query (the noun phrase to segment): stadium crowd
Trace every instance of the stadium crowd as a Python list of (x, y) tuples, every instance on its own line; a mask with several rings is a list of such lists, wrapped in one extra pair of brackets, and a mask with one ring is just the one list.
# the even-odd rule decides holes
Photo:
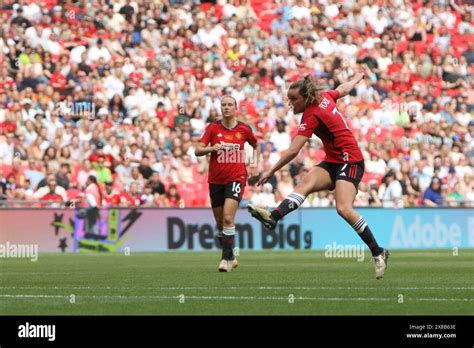
[[(474, 68), (474, 40), (473, 7), (454, 1), (367, 0), (338, 2), (334, 0), (308, 1), (219, 0), (217, 4), (168, 0), (4, 1), (0, 4), (0, 205), (16, 207), (70, 204), (83, 193), (89, 175), (95, 176), (102, 189), (103, 206), (140, 206), (173, 207), (208, 206), (207, 173), (208, 159), (194, 157), (194, 142), (198, 140), (209, 122), (219, 119), (221, 94), (231, 93), (239, 103), (239, 119), (252, 127), (261, 145), (260, 171), (268, 170), (289, 145), (299, 126), (285, 98), (290, 83), (310, 72), (321, 80), (325, 89), (332, 89), (356, 72), (365, 71), (366, 77), (350, 95), (339, 101), (339, 109), (344, 112), (364, 154), (366, 171), (356, 199), (356, 206), (380, 206), (397, 208), (415, 206), (474, 206)], [(262, 187), (248, 186), (243, 201), (272, 208), (290, 192), (303, 175), (325, 156), (320, 141), (314, 136), (295, 160)], [(325, 207), (334, 205), (333, 193), (326, 191), (308, 197), (303, 206)]]

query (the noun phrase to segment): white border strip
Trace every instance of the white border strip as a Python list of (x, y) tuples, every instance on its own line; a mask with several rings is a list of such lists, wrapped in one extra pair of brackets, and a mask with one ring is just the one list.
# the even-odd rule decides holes
[(332, 287), (298, 287), (300, 286), (292, 287), (108, 287), (110, 286), (102, 287), (89, 286), (69, 287), (46, 287), (36, 286), (30, 287), (0, 286), (0, 289), (17, 290), (154, 290), (158, 291), (163, 290), (380, 290), (436, 290), (474, 290), (474, 287), (395, 287), (385, 288), (381, 286), (379, 287), (342, 287), (338, 286)]
[[(132, 299), (143, 299), (166, 300), (178, 300), (183, 298), (183, 295), (173, 296), (138, 296), (116, 295), (106, 295), (102, 296), (98, 295), (75, 295), (76, 302), (80, 298), (95, 299), (123, 299), (127, 300)], [(289, 297), (269, 297), (247, 296), (199, 296), (185, 295), (184, 294), (184, 299), (199, 300), (268, 300), (289, 301)], [(359, 297), (355, 298), (333, 297), (292, 297), (291, 300), (298, 301), (391, 301), (396, 302), (398, 298), (381, 298), (373, 297), (365, 298)], [(0, 294), (0, 298), (26, 299), (30, 298), (31, 299), (43, 298), (47, 299), (52, 298), (60, 298), (69, 299), (70, 295), (21, 294)], [(409, 298), (408, 296), (407, 301), (424, 301), (455, 302), (461, 302), (474, 301), (474, 298)]]

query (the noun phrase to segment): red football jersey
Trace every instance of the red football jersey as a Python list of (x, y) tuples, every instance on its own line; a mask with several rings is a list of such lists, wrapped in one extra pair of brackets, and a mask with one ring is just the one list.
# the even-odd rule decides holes
[(119, 206), (120, 204), (120, 192), (119, 192), (114, 189), (109, 196), (105, 190), (103, 192), (103, 201), (102, 206), (108, 207), (113, 206)]
[(307, 107), (304, 112), (300, 124), (300, 128), (297, 134), (310, 138), (314, 134), (323, 142), (326, 155), (325, 161), (335, 163), (355, 162), (363, 160), (363, 157), (356, 140), (343, 115), (337, 108), (336, 102), (339, 97), (339, 92), (336, 90), (322, 92), (319, 104), (313, 104)]
[(200, 140), (205, 145), (209, 144), (212, 146), (218, 143), (223, 144), (223, 149), (217, 152), (211, 153), (208, 180), (209, 184), (226, 184), (233, 181), (238, 181), (245, 182), (247, 178), (247, 173), (245, 164), (244, 147), (245, 141), (253, 146), (257, 141), (251, 128), (242, 122), (238, 122), (234, 128), (230, 129), (225, 127), (219, 120), (210, 124), (206, 129), (204, 134)]

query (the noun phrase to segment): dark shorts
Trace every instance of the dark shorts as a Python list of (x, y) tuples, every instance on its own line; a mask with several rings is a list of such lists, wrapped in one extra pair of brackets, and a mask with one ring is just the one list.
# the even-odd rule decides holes
[(335, 184), (337, 180), (343, 180), (347, 181), (352, 182), (358, 191), (358, 186), (364, 174), (364, 160), (358, 162), (341, 164), (339, 163), (333, 163), (322, 161), (317, 166), (322, 168), (326, 170), (330, 175), (333, 185), (329, 190), (335, 190)]
[(212, 208), (223, 206), (226, 198), (237, 200), (235, 201), (240, 202), (245, 188), (245, 182), (238, 181), (234, 181), (226, 184), (209, 184), (209, 188), (211, 203)]

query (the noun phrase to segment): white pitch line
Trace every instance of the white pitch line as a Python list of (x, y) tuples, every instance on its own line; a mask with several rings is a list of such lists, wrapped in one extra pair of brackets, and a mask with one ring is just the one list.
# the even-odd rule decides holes
[(377, 287), (342, 287), (338, 286), (334, 287), (108, 287), (110, 286), (102, 287), (89, 286), (77, 287), (43, 287), (39, 286), (29, 287), (22, 287), (6, 286), (4, 287), (0, 287), (0, 289), (9, 289), (13, 290), (17, 289), (22, 290), (447, 290), (445, 291), (454, 290), (474, 290), (474, 287), (393, 287), (389, 288)]
[[(76, 299), (84, 298), (99, 299), (123, 299), (127, 300), (132, 299), (144, 299), (167, 300), (189, 299), (196, 300), (269, 300), (288, 301), (290, 297), (269, 297), (247, 296), (194, 296), (190, 295), (166, 296), (142, 296), (112, 295), (106, 295), (102, 296), (98, 295), (76, 295)], [(395, 302), (398, 298), (379, 298), (375, 297), (363, 298), (359, 297), (355, 298), (329, 297), (292, 297), (291, 300), (300, 301), (391, 301)], [(60, 298), (69, 299), (71, 295), (46, 295), (40, 294), (36, 295), (24, 294), (0, 294), (0, 298), (12, 298), (16, 299), (27, 298)], [(474, 301), (474, 298), (407, 298), (407, 300), (420, 301), (455, 302), (459, 302)]]

